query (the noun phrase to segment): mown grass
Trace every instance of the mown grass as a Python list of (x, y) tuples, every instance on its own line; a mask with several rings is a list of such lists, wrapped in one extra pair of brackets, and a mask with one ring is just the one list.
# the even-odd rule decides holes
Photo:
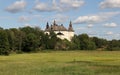
[(120, 52), (118, 51), (55, 51), (51, 52), (41, 53), (21, 54), (13, 54), (9, 56), (0, 56), (0, 75), (120, 75)]

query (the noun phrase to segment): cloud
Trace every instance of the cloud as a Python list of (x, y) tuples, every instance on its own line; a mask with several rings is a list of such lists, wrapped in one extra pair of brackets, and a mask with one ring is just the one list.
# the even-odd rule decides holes
[(26, 2), (23, 0), (19, 1), (17, 1), (12, 4), (13, 5), (8, 6), (5, 10), (11, 13), (16, 13), (20, 12), (24, 10), (26, 6)]
[(120, 12), (103, 12), (105, 13), (101, 13), (93, 15), (84, 16), (80, 16), (76, 19), (74, 21), (75, 24), (79, 24), (83, 23), (88, 24), (100, 23), (106, 21), (115, 16), (119, 14), (120, 14)]
[(102, 26), (109, 27), (115, 27), (119, 26), (115, 23), (107, 23)]
[(105, 33), (107, 34), (105, 34), (108, 40), (109, 39), (110, 40), (115, 39), (120, 40), (120, 33), (116, 33), (111, 31), (107, 32)]
[(84, 27), (79, 27), (74, 29), (78, 30), (86, 30), (88, 28)]
[(78, 8), (84, 5), (86, 3), (82, 0), (60, 0), (61, 3), (66, 5), (66, 6), (74, 8)]
[(112, 35), (114, 33), (110, 31), (105, 34), (107, 35)]
[(41, 12), (61, 12), (71, 10), (76, 8), (76, 9), (84, 5), (85, 2), (82, 0), (59, 0), (61, 1), (52, 0), (52, 2), (50, 3), (41, 2), (38, 0), (35, 2), (37, 4), (32, 8), (35, 10)]
[(31, 27), (31, 25), (29, 24), (24, 24), (24, 26), (26, 26), (27, 28), (27, 26)]
[(52, 0), (52, 4), (41, 2), (38, 0), (37, 0), (36, 4), (33, 9), (40, 12), (49, 12), (56, 11), (60, 10), (60, 7), (57, 6), (56, 0)]
[(31, 17), (25, 16), (20, 16), (18, 19), (19, 22), (27, 22), (31, 20)]
[(97, 32), (93, 31), (88, 31), (87, 34), (91, 36), (93, 36), (97, 35)]
[(49, 8), (47, 7), (49, 7), (48, 4), (44, 3), (37, 3), (34, 8), (34, 10), (38, 11), (42, 11), (42, 12), (46, 11), (50, 12), (48, 11), (53, 11), (53, 9)]
[(90, 24), (91, 23), (95, 23), (103, 20), (104, 19), (101, 19), (105, 17), (101, 17), (97, 15), (92, 15), (94, 16), (81, 16), (77, 18), (77, 19), (73, 22), (77, 24), (82, 23), (86, 23)]
[(36, 24), (29, 24), (27, 23), (23, 25), (26, 27), (40, 27)]
[(120, 0), (105, 0), (100, 3), (100, 8), (104, 8), (102, 9), (107, 8), (120, 8)]
[(93, 24), (90, 24), (86, 27), (91, 28), (93, 27)]

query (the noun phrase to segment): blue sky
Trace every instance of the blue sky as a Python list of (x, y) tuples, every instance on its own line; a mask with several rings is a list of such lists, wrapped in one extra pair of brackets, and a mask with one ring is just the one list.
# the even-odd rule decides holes
[(80, 34), (85, 33), (89, 35), (90, 36), (96, 36), (101, 38), (112, 39), (120, 39), (120, 0), (0, 0), (0, 27), (7, 28), (17, 28), (27, 26), (31, 26), (33, 27), (38, 26), (42, 29), (45, 29), (46, 23), (47, 22), (49, 22), (51, 24), (55, 19), (58, 24), (64, 24), (65, 27), (68, 27), (69, 22), (72, 21), (74, 30), (76, 34)]

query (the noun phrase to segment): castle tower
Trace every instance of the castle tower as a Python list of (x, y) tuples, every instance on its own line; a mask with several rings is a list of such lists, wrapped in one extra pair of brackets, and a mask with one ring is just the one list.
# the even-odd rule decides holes
[(47, 21), (46, 28), (45, 30), (48, 31), (49, 29), (49, 23)]
[(67, 39), (68, 41), (72, 41), (71, 40), (74, 35), (74, 31), (72, 26), (72, 22), (70, 21), (68, 29), (65, 28), (63, 24), (59, 25), (57, 24), (55, 20), (54, 21), (50, 26), (47, 21), (45, 32), (45, 33), (50, 34), (50, 31), (53, 31), (57, 36), (59, 38), (63, 40), (63, 39)]
[(54, 19), (53, 25), (55, 26), (56, 25), (56, 21)]
[(74, 32), (72, 25), (72, 22), (70, 20), (68, 31), (70, 31)]

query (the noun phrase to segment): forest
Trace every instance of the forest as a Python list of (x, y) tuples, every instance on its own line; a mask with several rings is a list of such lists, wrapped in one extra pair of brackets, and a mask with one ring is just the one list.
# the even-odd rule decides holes
[(37, 52), (47, 50), (66, 50), (64, 51), (69, 50), (67, 51), (72, 50), (103, 50), (116, 51), (120, 50), (120, 40), (114, 40), (116, 39), (110, 40), (109, 40), (97, 37), (90, 37), (86, 34), (73, 35), (75, 36), (70, 40), (72, 41), (65, 40), (67, 39), (62, 40), (56, 37), (58, 36), (52, 31), (51, 30), (50, 35), (43, 33), (45, 32), (38, 27), (32, 27), (26, 26), (28, 27), (17, 28), (3, 29), (4, 28), (0, 27), (0, 55), (8, 55), (12, 53), (21, 53), (26, 52), (28, 53), (33, 52)]

